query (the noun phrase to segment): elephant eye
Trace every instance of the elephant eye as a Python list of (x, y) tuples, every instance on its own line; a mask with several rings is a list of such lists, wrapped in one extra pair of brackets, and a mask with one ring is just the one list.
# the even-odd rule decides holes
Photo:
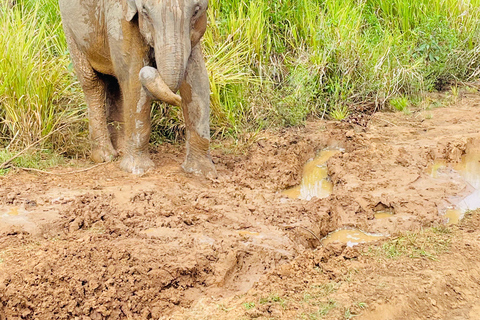
[(200, 5), (197, 5), (195, 8), (194, 12), (193, 17), (196, 17), (199, 12), (201, 9)]

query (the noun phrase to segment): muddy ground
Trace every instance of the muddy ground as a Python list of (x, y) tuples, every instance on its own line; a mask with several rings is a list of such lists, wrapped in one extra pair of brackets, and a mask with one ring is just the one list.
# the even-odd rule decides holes
[[(306, 127), (267, 132), (244, 139), (242, 143), (214, 142), (213, 155), (219, 174), (218, 179), (205, 179), (183, 173), (180, 168), (184, 153), (182, 146), (164, 145), (153, 150), (156, 169), (139, 178), (119, 171), (117, 163), (103, 165), (83, 172), (70, 172), (92, 165), (86, 161), (75, 164), (75, 168), (52, 168), (50, 174), (17, 170), (0, 179), (0, 319), (348, 319), (355, 316), (359, 319), (480, 319), (480, 216), (472, 212), (458, 225), (446, 226), (445, 211), (473, 192), (473, 187), (452, 168), (466, 155), (479, 151), (480, 98), (479, 94), (465, 93), (459, 101), (446, 107), (403, 113), (377, 113), (361, 123), (322, 121), (309, 122)], [(328, 160), (328, 171), (333, 183), (333, 194), (324, 199), (294, 200), (286, 198), (281, 191), (300, 183), (303, 165), (319, 151), (327, 147), (345, 150)], [(354, 228), (386, 236), (382, 240), (353, 247), (338, 243), (322, 246), (320, 239), (339, 228)], [(431, 174), (435, 159), (445, 163), (439, 174)], [(393, 215), (385, 219), (375, 219), (375, 212), (386, 211)]]

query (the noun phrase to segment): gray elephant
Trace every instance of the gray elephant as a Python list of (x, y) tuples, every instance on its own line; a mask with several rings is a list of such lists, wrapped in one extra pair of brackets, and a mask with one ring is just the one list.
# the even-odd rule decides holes
[[(216, 173), (209, 151), (210, 135), (209, 121), (210, 105), (210, 95), (209, 82), (200, 43), (207, 25), (206, 12), (209, 0), (59, 0), (64, 29), (74, 66), (88, 104), (90, 133), (92, 144), (92, 157), (95, 162), (111, 161), (120, 154), (122, 158), (119, 166), (124, 170), (140, 175), (154, 165), (148, 154), (148, 146), (151, 129), (150, 112), (152, 100), (159, 100), (173, 105), (182, 106), (186, 125), (187, 153), (182, 167), (188, 172), (211, 175)], [(179, 89), (180, 95), (175, 94)]]

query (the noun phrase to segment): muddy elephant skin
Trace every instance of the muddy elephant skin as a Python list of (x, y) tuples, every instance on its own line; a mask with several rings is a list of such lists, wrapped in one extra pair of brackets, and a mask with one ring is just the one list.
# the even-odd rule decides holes
[(182, 166), (188, 172), (212, 175), (216, 172), (209, 153), (210, 132), (209, 123), (209, 82), (200, 43), (207, 25), (206, 12), (209, 0), (59, 0), (64, 29), (74, 66), (88, 104), (90, 133), (92, 144), (92, 157), (95, 162), (111, 161), (121, 154), (120, 166), (124, 170), (139, 175), (154, 166), (148, 154), (148, 146), (151, 129), (150, 120), (151, 100), (158, 100), (182, 107), (186, 124), (187, 148), (186, 158)]

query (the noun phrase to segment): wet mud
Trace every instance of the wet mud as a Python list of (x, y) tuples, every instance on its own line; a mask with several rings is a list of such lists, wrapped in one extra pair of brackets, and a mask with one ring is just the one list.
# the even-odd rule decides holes
[(295, 199), (310, 200), (313, 198), (326, 198), (331, 195), (333, 189), (333, 185), (328, 174), (328, 168), (326, 164), (329, 159), (342, 151), (338, 149), (326, 149), (320, 151), (320, 153), (312, 159), (307, 162), (303, 169), (302, 178), (301, 182), (299, 185), (284, 191), (282, 193), (290, 198)]
[[(310, 270), (322, 270), (328, 276), (331, 258), (352, 259), (355, 249), (337, 241), (322, 244), (323, 239), (334, 231), (359, 229), (366, 235), (380, 235), (387, 239), (400, 232), (420, 230), (425, 227), (445, 225), (448, 221), (445, 214), (449, 208), (464, 209), (462, 204), (478, 187), (462, 173), (463, 159), (479, 146), (480, 98), (473, 96), (452, 107), (428, 111), (428, 117), (421, 112), (411, 114), (375, 113), (366, 127), (348, 123), (324, 121), (309, 122), (305, 127), (263, 132), (254, 142), (240, 150), (235, 142), (220, 141), (211, 153), (218, 172), (218, 179), (200, 178), (183, 172), (181, 168), (185, 150), (173, 145), (163, 145), (151, 151), (156, 167), (139, 178), (120, 171), (118, 163), (108, 164), (80, 174), (46, 175), (19, 171), (0, 178), (0, 319), (210, 319), (214, 313), (216, 319), (253, 318), (253, 313), (216, 313), (223, 300), (257, 291), (275, 274), (282, 275), (273, 280), (272, 285), (297, 287), (289, 278), (293, 266), (308, 279)], [(321, 170), (320, 180), (329, 183), (327, 194), (288, 197), (284, 192), (305, 183), (304, 166)], [(310, 161), (323, 150), (340, 150), (317, 163)], [(257, 316), (287, 318), (283, 310), (273, 309)], [(447, 165), (435, 170), (431, 168), (438, 160)], [(50, 171), (67, 172), (67, 168), (55, 168)], [(304, 259), (315, 256), (313, 265)], [(350, 238), (352, 244), (362, 241)]]

